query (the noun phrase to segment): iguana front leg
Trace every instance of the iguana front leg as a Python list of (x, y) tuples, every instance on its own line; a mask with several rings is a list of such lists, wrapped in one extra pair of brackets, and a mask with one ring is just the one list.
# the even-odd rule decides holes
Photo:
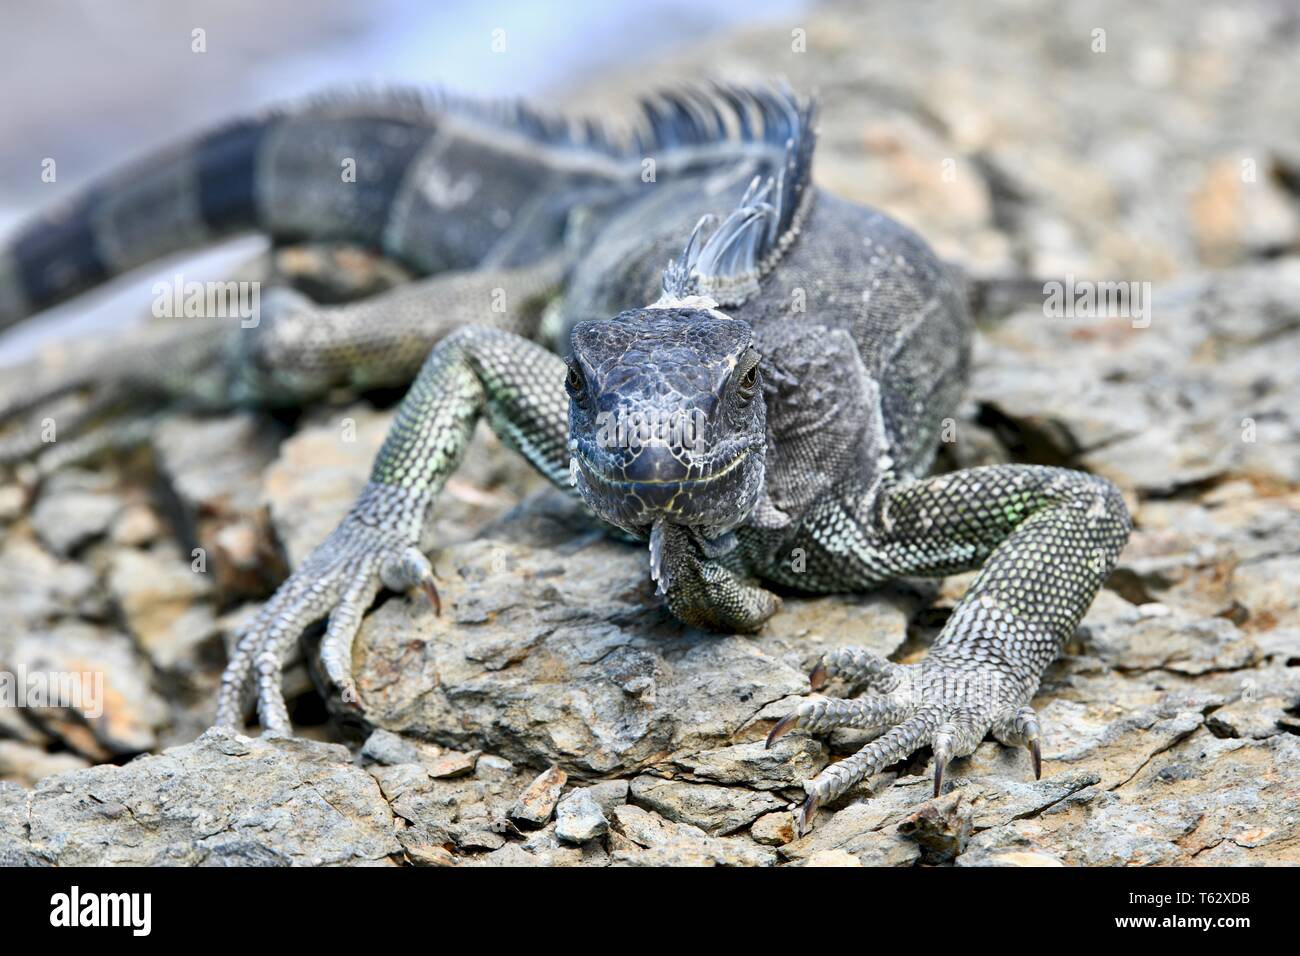
[(822, 732), (841, 725), (883, 732), (852, 757), (831, 765), (805, 786), (808, 796), (797, 821), (801, 832), (807, 828), (818, 805), (835, 798), (859, 780), (927, 745), (934, 747), (936, 795), (948, 759), (970, 754), (990, 730), (1003, 742), (1029, 745), (1039, 770), (1039, 723), (1029, 704), (1044, 671), (1074, 631), (1126, 542), (1131, 521), (1117, 488), (1102, 478), (1063, 469), (1003, 464), (898, 484), (853, 506), (830, 501), (805, 522), (816, 555), (809, 555), (809, 568), (841, 563), (871, 577), (948, 574), (983, 566), (922, 662), (899, 666), (855, 647), (833, 653), (814, 674), (814, 685), (833, 675), (864, 682), (873, 695), (861, 700), (809, 700), (773, 728), (768, 744), (795, 726)]
[(650, 540), (651, 575), (669, 608), (677, 618), (687, 623), (712, 630), (746, 632), (755, 631), (781, 607), (781, 601), (777, 596), (744, 580), (715, 558), (722, 556), (705, 553), (707, 543), (697, 538), (689, 528), (659, 520), (653, 527)]
[(307, 625), (328, 614), (329, 624), (320, 652), (323, 668), (347, 700), (357, 700), (351, 672), (352, 644), (366, 609), (383, 585), (398, 591), (420, 586), (436, 600), (431, 566), (418, 544), (440, 489), (457, 467), (479, 417), (485, 414), (498, 436), (516, 448), (558, 486), (569, 490), (567, 413), (568, 401), (563, 385), (566, 368), (561, 358), (524, 338), (498, 329), (467, 327), (447, 336), (432, 350), (402, 403), (372, 470), (370, 482), (344, 520), (279, 589), (241, 636), (221, 682), (216, 724), (234, 727), (243, 723), (245, 689), (255, 677), (260, 721), (268, 732), (289, 733), (290, 725), (281, 689), (281, 669), (289, 651)]

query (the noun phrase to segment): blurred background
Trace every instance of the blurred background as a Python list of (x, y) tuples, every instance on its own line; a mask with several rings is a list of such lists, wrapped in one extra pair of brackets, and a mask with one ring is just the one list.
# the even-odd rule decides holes
[[(0, 15), (0, 235), (122, 163), (234, 117), (323, 89), (369, 82), (447, 87), (625, 123), (647, 89), (715, 76), (746, 82), (780, 76), (821, 101), (814, 180), (829, 193), (887, 211), (976, 278), (1033, 278), (1016, 310), (978, 309), (971, 382), (943, 468), (1013, 461), (1087, 469), (1118, 483), (1136, 524), (1118, 567), (1035, 701), (1069, 776), (1008, 788), (1009, 754), (986, 743), (963, 799), (981, 815), (965, 863), (1009, 858), (1109, 865), (1300, 863), (1300, 735), (1300, 109), (1300, 4), (1295, 0), (805, 0), (518, 3), (318, 0), (56, 0), (10, 3)], [(159, 411), (141, 448), (57, 466), (53, 475), (0, 475), (0, 670), (103, 671), (109, 695), (103, 720), (0, 708), (0, 797), (62, 771), (16, 839), (55, 834), (57, 862), (167, 859), (191, 818), (121, 815), (93, 766), (192, 742), (208, 725), (229, 642), (280, 580), (348, 512), (393, 416), (393, 392), (337, 395), (300, 413)], [(781, 686), (836, 641), (866, 642), (897, 660), (917, 660), (970, 578), (953, 577), (932, 597), (789, 598), (775, 627), (692, 657), (657, 615), (642, 553), (597, 545), (587, 524), (483, 427), (438, 506), (436, 563), (449, 607), (464, 598), (467, 616), (429, 619), (413, 601), (389, 600), (369, 618), (357, 643), (358, 679), (369, 716), (388, 730), (478, 754), (483, 773), (439, 781), (438, 807), (476, 807), (456, 824), (457, 855), (487, 856), (486, 819), (507, 811), (528, 779), (574, 741), (596, 741), (612, 777), (712, 766), (768, 697), (697, 692), (699, 687)], [(151, 304), (154, 276), (171, 278), (179, 264), (163, 261), (0, 335), (0, 367), (42, 353), (26, 373), (0, 368), (0, 395), (19, 394), (71, 354), (132, 345)], [(1150, 323), (1044, 315), (1038, 282), (1069, 277), (1151, 283)], [(295, 722), (310, 736), (339, 736), (306, 666), (285, 675)], [(246, 239), (183, 264), (186, 276), (222, 279), (262, 246)], [(189, 770), (195, 793), (247, 799), (258, 775), (240, 767), (229, 780)], [(866, 862), (907, 860), (892, 822), (853, 849)], [(716, 806), (750, 807), (769, 783), (742, 776)], [(121, 801), (152, 787), (144, 761), (117, 776)], [(655, 677), (647, 699), (611, 671)], [(769, 774), (768, 764), (727, 761), (725, 773)], [(43, 159), (57, 160), (57, 182), (41, 182)], [(190, 563), (197, 547), (212, 560), (202, 575)], [(42, 424), (43, 407), (13, 427)]]
[[(327, 88), (363, 83), (434, 85), (487, 96), (523, 96), (544, 105), (626, 118), (637, 93), (657, 84), (716, 74), (744, 80), (785, 74), (800, 91), (819, 90), (824, 107), (817, 177), (842, 196), (876, 205), (920, 230), (943, 254), (981, 272), (1075, 274), (1158, 282), (1187, 269), (1275, 258), (1300, 246), (1300, 112), (1295, 109), (1295, 70), (1300, 58), (1300, 6), (1293, 0), (1154, 0), (1150, 2), (1015, 0), (976, 4), (931, 0), (760, 0), (519, 3), (497, 0), (275, 2), (271, 0), (139, 0), (117, 3), (53, 0), (37, 5), (8, 4), (0, 46), (5, 105), (0, 117), (0, 234), (33, 210), (51, 205), (102, 171), (227, 118)], [(0, 365), (28, 356), (38, 343), (138, 316), (148, 275), (65, 306), (0, 338)], [(249, 241), (192, 268), (215, 273), (258, 247)], [(57, 159), (57, 183), (41, 183), (41, 161)], [(205, 30), (206, 53), (192, 53), (193, 30)], [(505, 51), (492, 52), (494, 30), (504, 30)]]
[[(621, 3), (581, 0), (542, 4), (489, 0), (319, 0), (310, 4), (256, 0), (133, 0), (109, 3), (92, 0), (52, 0), (38, 4), (6, 4), (0, 42), (0, 72), (5, 104), (0, 116), (0, 236), (9, 232), (25, 216), (65, 196), (91, 178), (141, 154), (229, 118), (324, 89), (367, 83), (436, 86), (488, 96), (524, 96), (542, 102), (559, 99), (612, 68), (633, 69), (652, 76), (655, 59), (734, 27), (793, 15), (805, 6), (800, 0), (738, 0), (716, 3), (656, 0)], [(35, 325), (0, 337), (0, 365), (18, 361), (48, 339), (100, 329), (129, 311), (133, 320), (149, 275), (116, 285), (111, 294), (66, 305)], [(260, 247), (258, 240), (247, 240), (205, 258), (204, 271), (239, 261)], [(41, 182), (41, 161), (48, 156), (57, 160), (57, 182)], [(205, 30), (206, 53), (192, 53), (194, 29)], [(493, 30), (505, 30), (505, 53), (492, 52)]]

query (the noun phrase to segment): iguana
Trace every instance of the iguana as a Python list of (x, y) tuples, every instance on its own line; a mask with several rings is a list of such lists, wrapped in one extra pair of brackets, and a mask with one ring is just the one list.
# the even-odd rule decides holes
[[(441, 337), (420, 366), (373, 467), (369, 483), (340, 525), (285, 582), (241, 633), (218, 692), (217, 724), (240, 727), (252, 688), (266, 732), (291, 731), (280, 684), (283, 662), (308, 624), (329, 617), (320, 652), (323, 669), (347, 700), (355, 701), (351, 649), (363, 615), (381, 588), (437, 592), (424, 538), (436, 500), (480, 419), (601, 520), (648, 544), (650, 573), (670, 611), (687, 623), (720, 631), (755, 632), (777, 612), (781, 600), (763, 585), (817, 593), (864, 591), (896, 577), (979, 572), (921, 663), (900, 665), (857, 647), (831, 652), (811, 675), (814, 690), (835, 676), (869, 692), (864, 698), (810, 698), (773, 727), (767, 743), (796, 727), (816, 733), (847, 725), (877, 732), (876, 739), (808, 781), (797, 829), (807, 830), (817, 808), (865, 777), (929, 745), (937, 794), (949, 759), (971, 753), (986, 735), (1030, 749), (1035, 776), (1041, 773), (1040, 724), (1029, 704), (1044, 672), (1089, 606), (1127, 539), (1131, 521), (1117, 488), (1102, 478), (1066, 469), (1007, 464), (927, 477), (944, 420), (953, 415), (969, 366), (970, 323), (961, 284), (917, 235), (881, 213), (825, 194), (811, 181), (814, 107), (787, 90), (722, 87), (672, 92), (645, 102), (641, 135), (620, 142), (598, 125), (559, 124), (526, 110), (501, 113), (444, 102), (394, 118), (350, 107), (234, 127), (201, 141), (148, 187), (123, 179), (134, 200), (93, 192), (58, 225), (20, 238), (0, 264), (0, 306), (17, 316), (165, 248), (144, 220), (167, 222), (170, 241), (257, 223), (276, 234), (340, 236), (373, 245), (434, 277), (356, 308), (320, 311), (288, 337), (269, 324), (270, 346), (224, 343), (204, 370), (244, 396), (318, 390), (324, 381), (410, 375), (411, 343)], [(506, 271), (552, 270), (540, 286), (562, 290), (557, 323), (566, 358), (501, 322), (449, 328), (440, 297), (456, 281), (486, 292)], [(365, 155), (384, 175), (351, 194), (332, 184), (341, 154)]]

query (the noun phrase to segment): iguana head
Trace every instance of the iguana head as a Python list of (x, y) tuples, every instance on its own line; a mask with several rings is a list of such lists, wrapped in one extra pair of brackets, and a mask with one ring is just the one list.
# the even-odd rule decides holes
[(645, 535), (656, 521), (695, 527), (706, 537), (715, 537), (739, 525), (754, 507), (764, 482), (765, 406), (759, 380), (760, 356), (751, 344), (752, 330), (746, 322), (727, 317), (703, 300), (622, 312), (611, 320), (581, 323), (573, 328), (567, 381), (572, 478), (585, 501), (600, 517), (634, 534)]

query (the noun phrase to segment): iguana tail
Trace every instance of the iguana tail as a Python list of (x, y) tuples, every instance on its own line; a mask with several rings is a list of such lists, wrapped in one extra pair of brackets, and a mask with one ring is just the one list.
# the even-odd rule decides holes
[(0, 330), (143, 264), (243, 232), (260, 232), (279, 240), (340, 240), (376, 249), (425, 274), (492, 264), (510, 268), (536, 260), (562, 240), (571, 208), (596, 194), (641, 187), (644, 156), (682, 169), (703, 168), (767, 151), (780, 158), (798, 121), (792, 94), (719, 85), (683, 89), (646, 99), (631, 135), (620, 136), (600, 123), (550, 115), (517, 102), (473, 99), (440, 92), (405, 90), (327, 96), (222, 127), (107, 176), (62, 205), (32, 220), (0, 247)]
[(410, 111), (405, 115), (324, 115), (275, 113), (226, 125), (175, 148), (156, 154), (93, 183), (69, 201), (32, 219), (0, 248), (0, 329), (134, 268), (180, 250), (201, 246), (240, 232), (261, 231), (271, 235), (340, 238), (376, 245), (405, 168), (436, 130), (429, 117)]
[(34, 218), (0, 246), (0, 329), (146, 263), (243, 232), (260, 232), (277, 239), (341, 240), (386, 252), (422, 273), (476, 266), (497, 247), (513, 216), (529, 210), (540, 192), (556, 186), (557, 152), (583, 152), (583, 179), (604, 183), (627, 163), (615, 161), (601, 130), (586, 132), (515, 103), (461, 98), (435, 91), (390, 90), (328, 95), (225, 125), (104, 177), (62, 205)]

